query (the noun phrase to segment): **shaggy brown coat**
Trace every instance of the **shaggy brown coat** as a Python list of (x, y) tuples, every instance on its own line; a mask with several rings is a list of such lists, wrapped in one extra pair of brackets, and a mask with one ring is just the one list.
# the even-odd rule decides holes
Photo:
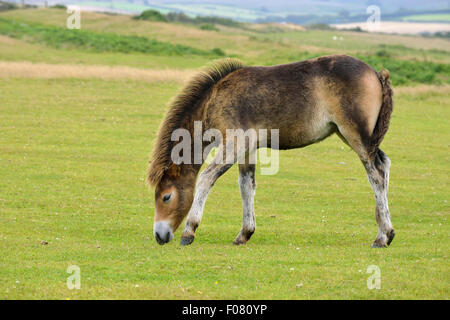
[[(208, 192), (218, 178), (232, 166), (227, 164), (210, 165), (195, 183), (202, 163), (174, 165), (171, 159), (171, 152), (176, 142), (171, 141), (172, 132), (177, 129), (185, 128), (194, 136), (194, 121), (201, 121), (203, 131), (213, 128), (220, 130), (225, 142), (227, 129), (279, 129), (279, 146), (274, 146), (268, 140), (267, 147), (283, 149), (299, 148), (318, 142), (335, 133), (357, 153), (364, 165), (376, 199), (376, 219), (380, 230), (372, 246), (381, 247), (389, 245), (394, 236), (387, 200), (390, 160), (379, 148), (388, 128), (393, 106), (392, 91), (387, 70), (377, 72), (365, 63), (353, 57), (342, 55), (333, 55), (290, 64), (267, 67), (247, 67), (237, 60), (227, 59), (216, 63), (193, 78), (171, 104), (159, 131), (147, 177), (149, 184), (155, 186), (155, 224), (158, 228), (155, 234), (157, 241), (162, 244), (171, 240), (175, 231), (189, 211), (185, 230), (182, 236), (182, 244), (190, 244), (194, 238), (194, 233), (200, 221)], [(255, 188), (254, 165), (239, 165), (241, 193), (244, 202), (244, 224), (234, 243), (242, 244), (248, 241), (255, 228), (253, 197)], [(192, 147), (191, 163), (194, 159)]]

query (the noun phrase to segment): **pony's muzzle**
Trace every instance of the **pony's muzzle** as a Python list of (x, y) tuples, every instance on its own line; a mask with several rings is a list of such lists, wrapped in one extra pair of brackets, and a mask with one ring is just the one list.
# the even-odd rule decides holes
[(162, 245), (169, 242), (173, 239), (174, 235), (171, 227), (168, 222), (163, 221), (159, 221), (161, 222), (157, 222), (154, 226), (154, 234), (155, 238), (158, 243), (158, 244)]

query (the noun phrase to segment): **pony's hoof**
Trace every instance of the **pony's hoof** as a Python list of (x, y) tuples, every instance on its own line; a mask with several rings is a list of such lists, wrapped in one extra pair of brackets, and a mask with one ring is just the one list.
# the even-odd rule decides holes
[(250, 239), (254, 232), (254, 228), (253, 230), (246, 230), (244, 229), (240, 231), (236, 238), (233, 242), (234, 245), (245, 245)]
[(248, 242), (241, 239), (236, 239), (233, 241), (233, 245), (244, 245)]
[(182, 237), (180, 241), (180, 245), (184, 246), (192, 244), (192, 243), (194, 240), (194, 236), (191, 235), (191, 236)]
[(372, 245), (372, 248), (384, 248), (388, 247), (391, 243), (395, 235), (395, 233), (393, 229), (389, 231), (386, 236), (387, 240), (377, 238)]

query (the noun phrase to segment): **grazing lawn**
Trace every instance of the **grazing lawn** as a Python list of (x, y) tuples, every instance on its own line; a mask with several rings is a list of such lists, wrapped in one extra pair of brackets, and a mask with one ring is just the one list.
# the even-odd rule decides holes
[[(231, 243), (240, 228), (241, 208), (236, 168), (225, 174), (212, 191), (194, 244), (189, 247), (179, 247), (180, 230), (176, 235), (176, 241), (164, 246), (158, 246), (152, 236), (153, 194), (143, 185), (148, 155), (168, 99), (176, 93), (179, 85), (168, 83), (149, 84), (130, 81), (9, 79), (1, 80), (0, 191), (0, 252), (0, 298), (55, 298), (272, 298), (276, 299), (319, 298), (448, 298), (449, 290), (448, 239), (449, 189), (448, 181), (449, 101), (448, 91), (440, 93), (432, 89), (398, 94), (391, 127), (382, 148), (392, 159), (390, 203), (396, 238), (388, 249), (370, 249), (376, 230), (373, 195), (357, 156), (335, 137), (304, 149), (282, 152), (280, 156), (281, 170), (277, 176), (257, 176), (258, 187), (256, 199), (257, 231), (247, 246), (235, 247)], [(69, 291), (66, 285), (67, 268), (70, 264), (81, 267), (82, 289)], [(366, 285), (368, 265), (377, 265), (381, 268), (382, 290), (368, 290)]]
[[(202, 55), (179, 56), (149, 55), (141, 53), (94, 52), (78, 48), (55, 48), (31, 41), (0, 36), (0, 82), (0, 299), (355, 299), (448, 299), (450, 278), (449, 259), (449, 189), (450, 93), (448, 64), (443, 60), (449, 47), (433, 51), (436, 39), (416, 38), (425, 43), (423, 52), (411, 46), (388, 47), (410, 37), (370, 35), (365, 40), (373, 46), (363, 50), (355, 37), (350, 54), (374, 57), (377, 50), (414, 55), (424, 68), (433, 60), (438, 74), (426, 84), (420, 84), (421, 77), (404, 73), (404, 86), (395, 86), (395, 106), (390, 129), (381, 147), (391, 159), (390, 208), (396, 237), (388, 249), (370, 249), (377, 233), (374, 196), (358, 157), (335, 136), (307, 148), (280, 152), (280, 172), (273, 176), (262, 176), (257, 168), (257, 189), (255, 203), (257, 230), (247, 245), (238, 247), (231, 245), (241, 226), (242, 212), (236, 166), (219, 179), (208, 198), (202, 223), (191, 246), (179, 247), (181, 229), (176, 232), (174, 242), (159, 247), (152, 235), (154, 210), (153, 193), (144, 183), (149, 155), (168, 102), (181, 87), (180, 78), (211, 59)], [(229, 29), (218, 32), (187, 29), (187, 39), (182, 41), (179, 29), (184, 26), (169, 24), (157, 32), (153, 28), (155, 39), (207, 50), (217, 47), (242, 59), (249, 64), (294, 61), (293, 47), (303, 56), (346, 51), (331, 39), (332, 32), (312, 31), (321, 37), (310, 38), (310, 33), (297, 33), (306, 41), (301, 45), (293, 33), (254, 33)], [(0, 16), (42, 24), (47, 11), (49, 24), (66, 11), (29, 9), (4, 12)], [(81, 272), (81, 290), (69, 290), (67, 286), (67, 267), (77, 265)], [(110, 18), (112, 29), (123, 16), (91, 14), (91, 32), (100, 32), (99, 26)], [(368, 290), (368, 269), (373, 264), (381, 270), (381, 289)], [(68, 76), (69, 72), (104, 70), (101, 76)], [(204, 34), (219, 34), (217, 41), (203, 47)], [(357, 33), (335, 32), (339, 35), (357, 37)], [(127, 76), (119, 77), (117, 70), (127, 70)], [(153, 81), (146, 81), (153, 73), (160, 77)], [(50, 65), (41, 76), (35, 71)], [(141, 22), (128, 19), (142, 28)], [(310, 46), (306, 54), (301, 46)], [(272, 55), (279, 47), (279, 56)]]

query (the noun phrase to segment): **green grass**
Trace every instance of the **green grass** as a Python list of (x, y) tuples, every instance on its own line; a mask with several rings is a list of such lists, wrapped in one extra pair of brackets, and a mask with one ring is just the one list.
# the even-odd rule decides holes
[(399, 60), (393, 59), (389, 52), (385, 50), (379, 50), (376, 55), (368, 56), (356, 56), (367, 63), (377, 70), (384, 68), (388, 69), (392, 76), (392, 83), (396, 85), (405, 85), (413, 83), (439, 84), (442, 83), (450, 83), (450, 65), (423, 61), (417, 61)]
[[(448, 86), (418, 86), (411, 89), (397, 88), (398, 84), (448, 83), (448, 47), (443, 40), (314, 30), (306, 32), (255, 32), (228, 28), (210, 32), (187, 25), (138, 21), (129, 17), (83, 13), (83, 29), (87, 34), (141, 37), (175, 45), (183, 45), (207, 51), (219, 47), (253, 65), (290, 62), (322, 54), (345, 53), (356, 55), (377, 67), (391, 68), (395, 85), (395, 107), (390, 128), (381, 148), (391, 157), (390, 206), (396, 237), (388, 249), (377, 250), (369, 248), (377, 233), (374, 197), (363, 168), (356, 155), (335, 136), (307, 148), (280, 152), (280, 172), (274, 176), (261, 176), (257, 170), (256, 216), (258, 229), (247, 246), (236, 247), (231, 244), (240, 229), (242, 218), (241, 200), (237, 183), (237, 169), (233, 168), (216, 183), (207, 201), (203, 220), (192, 247), (179, 247), (180, 230), (176, 233), (174, 242), (164, 246), (157, 245), (152, 235), (154, 209), (153, 194), (144, 184), (145, 172), (157, 130), (169, 101), (181, 86), (168, 82), (153, 83), (125, 80), (3, 78), (0, 72), (0, 299), (100, 299), (104, 298), (145, 299), (449, 299), (449, 178), (450, 102)], [(26, 38), (0, 37), (0, 61), (24, 61), (64, 64), (127, 66), (138, 68), (173, 69), (197, 68), (212, 60), (210, 55), (169, 55), (162, 53), (95, 51), (84, 45), (53, 46), (43, 41), (42, 29), (64, 28), (65, 10), (17, 10), (0, 13), (1, 18), (36, 26)], [(66, 270), (71, 264), (81, 267), (81, 290), (68, 290)], [(369, 290), (366, 285), (368, 265), (378, 265), (381, 270), (381, 290)], [(343, 36), (343, 41), (332, 41), (333, 35)]]
[(186, 56), (179, 56), (151, 55), (140, 53), (128, 53), (104, 52), (100, 54), (96, 52), (79, 49), (70, 49), (60, 48), (58, 49), (33, 43), (29, 43), (21, 41), (17, 41), (13, 44), (0, 42), (0, 59), (3, 61), (22, 61), (41, 62), (57, 64), (105, 65), (114, 66), (128, 66), (142, 68), (167, 68), (186, 69), (199, 68), (211, 61), (210, 57), (194, 55), (187, 59)]
[(97, 52), (117, 52), (121, 53), (136, 52), (150, 54), (169, 55), (202, 55), (216, 57), (225, 55), (222, 50), (216, 48), (208, 52), (206, 51), (183, 45), (164, 42), (137, 36), (133, 36), (119, 35), (111, 33), (99, 33), (86, 30), (69, 29), (32, 23), (27, 24), (10, 20), (4, 18), (0, 18), (0, 34), (6, 35), (14, 38), (27, 40), (33, 42), (45, 43), (47, 45), (54, 48), (67, 47), (72, 47), (85, 49)]
[[(193, 246), (180, 248), (178, 231), (174, 242), (161, 248), (152, 238), (153, 194), (144, 186), (144, 177), (149, 153), (167, 101), (179, 88), (171, 83), (151, 84), (121, 81), (12, 79), (0, 81), (4, 93), (1, 97), (0, 174), (0, 230), (2, 259), (0, 263), (0, 298), (50, 298), (54, 299), (101, 298), (242, 298), (296, 299), (327, 298), (377, 299), (448, 298), (449, 267), (448, 262), (448, 155), (449, 125), (448, 94), (430, 93), (396, 96), (396, 109), (383, 148), (392, 160), (390, 203), (392, 219), (398, 235), (389, 249), (377, 250), (369, 248), (377, 232), (374, 216), (373, 195), (357, 156), (335, 137), (305, 149), (282, 152), (280, 173), (275, 176), (257, 176), (258, 188), (256, 199), (257, 231), (246, 247), (234, 247), (231, 243), (240, 228), (241, 208), (235, 168), (219, 180), (208, 200), (203, 220)], [(73, 264), (81, 267), (82, 290), (69, 291), (66, 286), (67, 267)], [(382, 290), (367, 290), (367, 266), (377, 264), (382, 272)]]

